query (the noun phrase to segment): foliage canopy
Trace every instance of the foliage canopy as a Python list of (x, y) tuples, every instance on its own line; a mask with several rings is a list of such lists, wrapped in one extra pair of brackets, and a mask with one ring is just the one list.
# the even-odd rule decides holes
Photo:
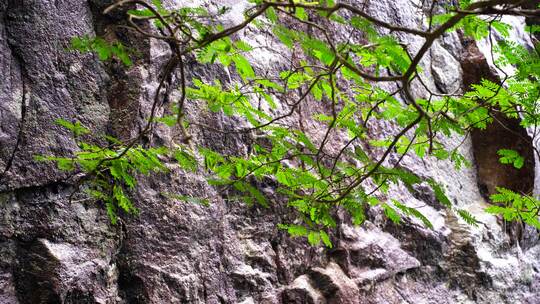
[[(361, 6), (330, 0), (306, 1), (250, 0), (242, 22), (230, 26), (226, 17), (230, 8), (210, 6), (167, 8), (159, 1), (121, 0), (105, 10), (104, 14), (119, 10), (125, 12), (130, 28), (144, 37), (165, 41), (171, 48), (170, 58), (164, 67), (147, 124), (136, 137), (123, 141), (107, 136), (108, 146), (88, 144), (89, 131), (78, 122), (59, 120), (59, 124), (71, 130), (81, 150), (70, 157), (40, 156), (42, 160), (55, 161), (60, 169), (84, 173), (80, 181), (91, 196), (104, 202), (112, 221), (116, 222), (119, 210), (129, 213), (137, 212), (127, 194), (137, 185), (137, 175), (169, 170), (165, 164), (173, 162), (184, 169), (206, 175), (209, 183), (217, 189), (250, 204), (270, 205), (273, 200), (257, 186), (263, 183), (273, 183), (279, 194), (298, 215), (298, 221), (279, 225), (292, 235), (306, 237), (311, 244), (332, 245), (328, 231), (336, 226), (338, 209), (346, 211), (355, 225), (365, 221), (367, 206), (379, 206), (391, 221), (399, 223), (403, 216), (415, 217), (427, 227), (434, 227), (420, 209), (386, 197), (391, 184), (403, 184), (409, 187), (422, 183), (430, 186), (440, 203), (472, 225), (478, 221), (468, 212), (457, 208), (445, 194), (444, 187), (434, 179), (422, 177), (401, 167), (400, 163), (405, 155), (413, 153), (420, 158), (432, 157), (453, 162), (458, 169), (469, 164), (456, 147), (445, 146), (444, 137), (465, 136), (475, 128), (486, 128), (496, 113), (520, 119), (523, 127), (536, 129), (540, 115), (538, 100), (540, 93), (540, 61), (538, 43), (531, 49), (506, 39), (511, 27), (500, 19), (503, 15), (538, 16), (539, 9), (523, 9), (511, 0), (461, 1), (456, 5), (430, 4), (420, 10), (427, 21), (419, 28), (402, 27), (376, 18)], [(424, 83), (420, 62), (436, 41), (450, 31), (459, 31), (475, 40), (489, 39), (499, 66), (511, 65), (515, 70), (498, 84), (486, 79), (473, 85), (465, 94), (432, 92)], [(518, 194), (505, 189), (491, 198), (500, 205), (489, 207), (488, 212), (503, 215), (506, 220), (521, 220), (540, 228), (537, 218), (540, 203), (528, 193)], [(229, 155), (195, 144), (189, 133), (194, 127), (227, 134), (251, 134), (255, 139), (247, 155)], [(120, 41), (108, 42), (99, 37), (74, 37), (73, 46), (76, 50), (96, 52), (102, 61), (115, 57), (126, 64), (133, 64), (128, 50)], [(217, 129), (189, 119), (185, 104), (198, 101), (206, 104), (206, 110), (240, 118), (246, 126), (233, 129)], [(270, 69), (261, 68), (253, 54), (264, 47), (252, 45), (257, 41), (239, 33), (249, 27), (266, 34), (289, 66)], [(230, 82), (187, 77), (186, 62), (193, 59), (203, 65), (219, 65), (233, 74)], [(159, 147), (141, 144), (141, 138), (161, 123), (180, 130), (181, 140)], [(163, 107), (164, 82), (173, 74), (178, 76), (180, 98), (158, 118), (156, 108)], [(388, 121), (398, 132), (386, 138), (374, 136), (369, 129), (373, 121)], [(515, 150), (499, 150), (500, 162), (520, 169), (524, 159)], [(423, 42), (415, 52), (399, 38), (403, 35), (415, 36)], [(193, 198), (174, 194), (177, 199), (206, 204), (212, 197)], [(413, 83), (424, 86), (426, 98), (415, 97), (411, 89)], [(311, 118), (322, 132), (315, 134), (303, 123)], [(540, 30), (536, 25), (526, 29), (531, 37)], [(149, 32), (143, 24), (153, 23), (153, 30)], [(389, 162), (390, 155), (398, 156)]]

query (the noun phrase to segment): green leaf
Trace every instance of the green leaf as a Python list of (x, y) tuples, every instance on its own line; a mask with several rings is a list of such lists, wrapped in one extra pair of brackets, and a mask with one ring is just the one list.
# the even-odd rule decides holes
[(445, 191), (442, 186), (437, 183), (434, 179), (430, 179), (426, 182), (431, 186), (438, 201), (446, 207), (450, 209), (452, 208), (452, 204), (449, 198), (446, 196)]
[(74, 169), (75, 168), (75, 164), (73, 160), (72, 159), (62, 158), (56, 158), (57, 166), (60, 170), (66, 171), (70, 171)]
[(283, 44), (292, 49), (294, 44), (294, 36), (293, 32), (281, 25), (278, 25), (274, 27), (273, 31), (276, 36)]
[(295, 15), (298, 19), (303, 20), (307, 20), (308, 18), (308, 16), (304, 8), (300, 7), (297, 7), (295, 10)]
[(491, 26), (504, 37), (506, 38), (509, 37), (509, 30), (512, 29), (512, 26), (506, 23), (499, 21), (493, 21), (492, 23), (491, 21)]
[(282, 184), (286, 186), (292, 186), (293, 184), (291, 180), (294, 178), (290, 175), (290, 173), (284, 171), (280, 171), (275, 174), (275, 176), (277, 181)]
[(401, 222), (401, 218), (399, 214), (389, 205), (387, 204), (383, 204), (382, 206), (385, 214), (390, 220), (396, 224), (398, 224)]
[(110, 201), (106, 201), (106, 207), (107, 213), (112, 224), (115, 225), (117, 222), (116, 206)]
[(366, 218), (363, 204), (358, 200), (349, 199), (345, 199), (347, 200), (342, 201), (343, 206), (351, 215), (353, 224), (355, 225), (359, 225), (363, 224)]
[(299, 225), (285, 225), (281, 224), (277, 226), (281, 229), (285, 229), (291, 236), (296, 237), (302, 236), (306, 236), (308, 235), (308, 231), (306, 227)]
[(421, 213), (416, 209), (411, 207), (409, 207), (395, 200), (393, 200), (394, 205), (401, 211), (405, 214), (411, 216), (415, 217), (421, 221), (427, 227), (431, 229), (433, 229), (433, 224)]
[(73, 132), (74, 136), (77, 137), (86, 134), (90, 133), (90, 130), (85, 127), (78, 121), (77, 120), (74, 124), (66, 120), (60, 118), (55, 120), (55, 123)]
[(321, 239), (326, 247), (331, 248), (333, 248), (333, 245), (330, 239), (330, 238), (326, 232), (322, 230), (320, 230), (319, 233)]
[(497, 155), (501, 156), (499, 160), (501, 164), (509, 164), (513, 165), (516, 169), (520, 169), (523, 167), (524, 163), (524, 158), (516, 151), (508, 149), (501, 149), (497, 151)]
[(278, 19), (278, 17), (274, 8), (273, 7), (269, 7), (266, 11), (266, 17), (273, 23), (277, 23)]
[(247, 183), (246, 182), (247, 189), (248, 191), (259, 204), (265, 207), (268, 207), (268, 204), (266, 199), (264, 195), (257, 189), (251, 185)]
[(463, 209), (458, 209), (456, 210), (458, 214), (464, 221), (470, 225), (474, 226), (478, 226), (478, 220), (469, 212)]
[(116, 201), (119, 207), (123, 210), (128, 213), (135, 213), (137, 210), (133, 205), (131, 201), (125, 194), (123, 190), (120, 186), (115, 185), (113, 188), (113, 194)]
[(309, 231), (308, 236), (308, 240), (309, 244), (313, 246), (317, 246), (320, 244), (321, 240), (321, 236), (319, 232), (313, 231)]
[(198, 162), (194, 156), (185, 150), (181, 149), (177, 150), (176, 149), (175, 155), (174, 153), (175, 158), (181, 167), (189, 171), (196, 172), (198, 167)]
[(249, 62), (244, 56), (238, 54), (236, 55), (231, 57), (235, 64), (237, 71), (241, 77), (245, 80), (246, 79), (254, 78), (255, 77), (255, 73)]

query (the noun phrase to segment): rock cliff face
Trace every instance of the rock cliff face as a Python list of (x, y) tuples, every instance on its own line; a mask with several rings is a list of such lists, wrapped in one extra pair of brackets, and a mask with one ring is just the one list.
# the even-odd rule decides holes
[[(496, 129), (471, 138), (448, 138), (448, 145), (461, 145), (462, 152), (475, 166), (457, 172), (448, 162), (405, 157), (403, 166), (426, 177), (432, 177), (444, 185), (456, 205), (476, 215), (482, 223), (477, 227), (469, 226), (442, 210), (427, 186), (419, 185), (412, 191), (404, 187), (393, 187), (388, 194), (412, 206), (419, 206), (435, 225), (432, 231), (411, 220), (398, 227), (384, 219), (378, 210), (370, 210), (368, 223), (354, 228), (345, 217), (336, 234), (336, 247), (331, 250), (309, 247), (277, 230), (276, 225), (292, 216), (276, 194), (271, 208), (249, 207), (229, 202), (207, 184), (202, 176), (177, 170), (143, 179), (132, 197), (141, 211), (139, 216), (125, 218), (119, 225), (111, 225), (102, 207), (81, 197), (70, 203), (67, 198), (75, 188), (69, 176), (54, 169), (50, 164), (34, 162), (35, 154), (67, 155), (77, 148), (68, 133), (53, 123), (56, 118), (79, 119), (95, 133), (112, 133), (125, 139), (138, 131), (148, 114), (159, 71), (167, 57), (167, 48), (154, 40), (146, 40), (110, 26), (122, 16), (102, 16), (100, 12), (110, 1), (101, 0), (3, 0), (0, 6), (0, 303), (379, 303), (540, 303), (540, 246), (536, 231), (525, 229), (519, 234), (506, 232), (500, 221), (483, 213), (486, 202), (481, 192), (493, 174), (503, 174), (486, 160), (510, 133), (483, 141), (486, 135), (499, 134)], [(482, 77), (496, 77), (497, 73), (489, 64), (485, 45), (472, 45), (453, 32), (437, 42), (422, 62), (427, 84), (434, 92), (451, 93)], [(92, 54), (83, 55), (67, 51), (70, 36), (97, 34), (123, 41), (142, 52), (132, 68), (125, 68), (116, 62), (102, 63)], [(366, 7), (380, 19), (406, 26), (421, 27), (423, 22), (412, 0), (371, 0)], [(252, 140), (249, 136), (220, 135), (195, 129), (194, 141), (227, 153), (245, 154)], [(196, 104), (189, 104), (189, 117), (224, 130), (245, 122), (200, 111)], [(164, 192), (214, 196), (210, 207), (180, 204), (163, 197)], [(188, 63), (190, 76), (218, 77), (227, 83), (231, 76), (225, 69)], [(262, 67), (280, 66), (279, 58), (263, 48), (255, 59)], [(272, 40), (250, 27), (242, 35), (252, 42), (272, 47)], [(519, 187), (533, 187), (535, 175), (531, 169), (527, 174), (510, 176), (511, 182)], [(163, 142), (175, 137), (178, 130), (159, 129), (146, 141)], [(392, 134), (394, 126), (377, 123), (370, 126), (372, 134)], [(233, 20), (241, 18), (242, 9), (235, 0), (217, 1), (234, 7), (229, 17)], [(405, 35), (399, 38), (416, 51), (422, 41)], [(413, 83), (416, 96), (426, 95), (419, 83)], [(175, 98), (175, 79), (170, 80), (170, 100)], [(512, 35), (523, 43), (528, 43), (524, 35), (516, 31)], [(262, 189), (272, 195), (272, 185), (261, 185)], [(525, 143), (519, 143), (524, 152), (532, 150)], [(516, 18), (511, 21), (517, 24), (526, 21)], [(528, 165), (532, 168), (534, 161), (530, 155)]]

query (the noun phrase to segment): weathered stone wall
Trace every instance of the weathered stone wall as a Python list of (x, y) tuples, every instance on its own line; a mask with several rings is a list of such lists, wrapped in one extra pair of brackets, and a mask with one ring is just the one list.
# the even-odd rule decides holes
[[(111, 225), (100, 205), (78, 197), (69, 204), (68, 197), (74, 189), (70, 176), (55, 169), (49, 164), (34, 162), (35, 154), (68, 154), (77, 148), (67, 132), (53, 123), (56, 118), (79, 119), (96, 134), (108, 132), (127, 138), (141, 127), (148, 112), (160, 69), (167, 60), (167, 47), (154, 40), (145, 40), (109, 26), (121, 16), (104, 17), (98, 12), (110, 1), (58, 0), (5, 0), (0, 3), (0, 210), (0, 303), (538, 303), (540, 246), (533, 236), (523, 248), (516, 242), (512, 243), (499, 222), (481, 211), (487, 205), (479, 190), (476, 166), (457, 171), (447, 162), (406, 157), (402, 165), (424, 177), (432, 177), (445, 185), (454, 203), (476, 215), (482, 223), (477, 227), (468, 226), (440, 207), (428, 186), (420, 185), (411, 191), (402, 186), (392, 188), (388, 195), (421, 209), (435, 225), (431, 231), (411, 220), (398, 227), (386, 220), (376, 208), (369, 211), (369, 221), (361, 227), (352, 227), (345, 217), (335, 236), (336, 246), (332, 249), (313, 248), (278, 231), (276, 225), (292, 216), (269, 184), (259, 186), (274, 199), (270, 208), (248, 207), (228, 201), (208, 185), (202, 176), (177, 170), (171, 164), (171, 173), (142, 178), (133, 198), (141, 212), (139, 216), (126, 218), (116, 226)], [(434, 92), (451, 93), (460, 89), (475, 70), (463, 65), (468, 56), (457, 33), (452, 33), (437, 41), (422, 63), (427, 84)], [(97, 33), (111, 39), (120, 39), (142, 51), (133, 68), (127, 69), (114, 62), (102, 63), (90, 54), (83, 55), (66, 51), (71, 36)], [(423, 21), (416, 6), (405, 0), (371, 0), (367, 6), (371, 13), (388, 22), (419, 28)], [(231, 154), (246, 154), (253, 139), (247, 135), (218, 134), (202, 129), (194, 129), (194, 142)], [(253, 44), (264, 45), (253, 58), (261, 69), (278, 69), (283, 63), (277, 53), (282, 51), (269, 37), (250, 28), (241, 34)], [(224, 130), (246, 123), (235, 119), (201, 111), (197, 104), (188, 104), (188, 118)], [(222, 68), (188, 62), (189, 76), (212, 78), (217, 77), (226, 82), (235, 77)], [(167, 199), (166, 192), (190, 195), (206, 195), (214, 198), (211, 207), (183, 204)], [(448, 138), (447, 145), (461, 145), (461, 152), (474, 164), (471, 139)], [(157, 143), (169, 141), (179, 135), (177, 130), (158, 128), (153, 137), (144, 139)], [(369, 131), (378, 136), (393, 134), (396, 130), (392, 124), (373, 123)], [(230, 14), (231, 22), (242, 18), (240, 1), (214, 1), (235, 7)], [(422, 40), (404, 34), (401, 38), (413, 51), (418, 49)], [(170, 79), (166, 105), (176, 99), (175, 79)], [(321, 105), (311, 104), (290, 120), (309, 117), (309, 110)], [(420, 98), (426, 94), (419, 83), (413, 82), (414, 93)], [(306, 128), (316, 136), (318, 128), (315, 122), (306, 121)], [(517, 40), (524, 36), (514, 32)]]

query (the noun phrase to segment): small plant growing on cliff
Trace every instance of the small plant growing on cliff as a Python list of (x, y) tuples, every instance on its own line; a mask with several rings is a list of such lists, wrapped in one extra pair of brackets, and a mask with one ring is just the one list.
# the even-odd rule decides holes
[[(485, 80), (468, 88), (466, 94), (445, 94), (432, 92), (424, 81), (420, 62), (435, 42), (446, 32), (459, 30), (471, 39), (489, 38), (496, 30), (502, 37), (508, 34), (509, 26), (499, 20), (499, 15), (533, 15), (539, 12), (512, 7), (512, 1), (460, 1), (459, 5), (443, 7), (444, 13), (435, 16), (433, 7), (423, 10), (430, 22), (419, 29), (394, 25), (370, 15), (364, 8), (332, 0), (306, 1), (251, 0), (242, 22), (229, 26), (223, 21), (229, 9), (218, 7), (185, 7), (168, 9), (158, 1), (122, 0), (106, 9), (104, 13), (124, 9), (131, 28), (145, 38), (162, 40), (170, 46), (171, 56), (162, 71), (148, 122), (137, 137), (126, 142), (113, 141), (110, 146), (92, 145), (78, 139), (80, 151), (71, 157), (46, 157), (62, 169), (82, 172), (90, 194), (106, 203), (111, 219), (115, 220), (117, 208), (132, 213), (135, 209), (125, 192), (136, 187), (136, 175), (166, 170), (164, 163), (175, 162), (185, 169), (206, 174), (209, 183), (221, 191), (240, 198), (246, 203), (267, 206), (273, 202), (257, 185), (270, 182), (298, 215), (298, 222), (279, 225), (292, 235), (306, 237), (311, 244), (332, 246), (330, 232), (337, 224), (337, 215), (340, 209), (348, 213), (356, 225), (366, 220), (365, 208), (379, 207), (391, 222), (400, 223), (405, 216), (414, 217), (429, 228), (433, 226), (419, 209), (393, 199), (389, 193), (392, 184), (402, 184), (409, 188), (422, 183), (429, 186), (438, 201), (470, 224), (476, 224), (474, 216), (465, 210), (457, 208), (445, 194), (444, 187), (434, 179), (401, 168), (403, 157), (413, 154), (419, 158), (452, 161), (458, 169), (467, 162), (456, 147), (446, 147), (441, 139), (455, 135), (466, 136), (473, 128), (485, 128), (493, 119), (495, 113), (522, 118), (523, 127), (538, 126), (539, 111), (538, 50), (529, 50), (507, 41), (494, 45), (498, 64), (517, 66), (517, 72), (498, 83)], [(190, 132), (197, 129), (229, 136), (250, 134), (254, 140), (247, 155), (232, 155), (203, 146), (194, 146)], [(186, 103), (202, 103), (208, 111), (239, 118), (246, 125), (217, 128), (186, 118)], [(151, 133), (155, 123), (163, 123), (180, 130), (179, 148), (143, 147), (138, 142), (142, 135)], [(82, 51), (96, 51), (101, 60), (117, 55), (126, 65), (131, 62), (119, 42), (109, 45), (98, 38), (75, 38), (73, 47)], [(215, 65), (233, 76), (228, 80), (188, 76), (186, 66), (189, 58), (203, 65)], [(179, 94), (174, 106), (164, 112), (174, 114), (156, 118), (155, 108), (164, 106), (159, 96), (164, 93), (164, 82), (177, 75)], [(261, 66), (253, 59), (255, 49), (262, 49), (272, 55), (288, 57), (289, 66)], [(238, 34), (249, 26), (270, 34), (274, 47), (258, 46), (256, 40)], [(500, 150), (501, 161), (517, 168), (523, 165), (522, 159), (509, 150)], [(400, 41), (396, 33), (415, 36), (424, 42), (415, 52)], [(399, 131), (388, 136), (369, 132), (374, 124), (393, 124)], [(507, 197), (495, 196), (495, 200), (522, 206), (530, 197)], [(72, 130), (77, 138), (87, 132), (79, 124), (62, 121), (62, 125)], [(424, 97), (418, 97), (412, 89), (413, 84), (424, 88)], [(140, 25), (149, 22), (155, 26), (155, 31), (149, 32)], [(494, 214), (508, 211), (489, 209)], [(532, 224), (536, 214), (527, 218)], [(538, 29), (530, 28), (531, 35)]]

